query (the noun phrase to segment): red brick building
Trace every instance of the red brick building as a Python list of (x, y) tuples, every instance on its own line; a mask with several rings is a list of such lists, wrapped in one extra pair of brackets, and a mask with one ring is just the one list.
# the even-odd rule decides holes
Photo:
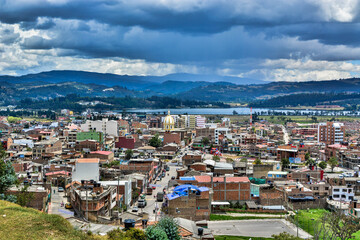
[(166, 145), (170, 143), (175, 143), (179, 145), (181, 141), (181, 137), (179, 133), (169, 132), (165, 132), (164, 135), (163, 144)]
[(135, 147), (135, 138), (131, 137), (133, 136), (127, 137), (129, 136), (125, 136), (123, 137), (119, 137), (117, 142), (115, 142), (115, 147), (118, 148), (134, 149)]
[(203, 176), (185, 177), (181, 177), (178, 181), (179, 184), (192, 184), (192, 185), (208, 187), (213, 189), (213, 201), (246, 201), (251, 200), (250, 186), (250, 182), (248, 177), (214, 177), (207, 175), (201, 175)]

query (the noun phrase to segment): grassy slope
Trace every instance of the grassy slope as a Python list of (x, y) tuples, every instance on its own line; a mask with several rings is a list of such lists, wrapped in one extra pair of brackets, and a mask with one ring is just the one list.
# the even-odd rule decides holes
[[(318, 221), (327, 210), (323, 209), (312, 209), (308, 211), (306, 210), (299, 210), (298, 213), (298, 217), (299, 227), (308, 232), (312, 235), (314, 234), (314, 224), (311, 222), (316, 221), (314, 222)], [(352, 239), (360, 239), (360, 230), (353, 235), (355, 237)], [(313, 220), (310, 219), (315, 219)]]
[(79, 240), (86, 239), (93, 239), (98, 237), (94, 237), (87, 236), (83, 233), (74, 229), (70, 224), (70, 223), (63, 218), (61, 216), (43, 213), (37, 210), (29, 208), (24, 208), (16, 204), (0, 200), (0, 239), (5, 239), (9, 240), (16, 239), (40, 239), (52, 239), (56, 240), (69, 239)]

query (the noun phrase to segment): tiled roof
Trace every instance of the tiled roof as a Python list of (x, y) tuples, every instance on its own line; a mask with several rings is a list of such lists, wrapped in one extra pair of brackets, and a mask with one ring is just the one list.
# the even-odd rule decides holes
[(97, 158), (79, 158), (81, 159), (77, 159), (77, 163), (99, 163), (100, 160)]
[[(226, 180), (226, 182), (250, 182), (248, 178), (249, 177), (227, 177)], [(195, 176), (195, 178), (199, 183), (210, 182), (211, 182), (211, 176), (205, 175), (201, 175), (203, 176)], [(224, 181), (224, 177), (214, 177), (213, 180), (213, 182), (222, 182)]]
[(112, 152), (110, 151), (94, 151), (89, 153), (94, 154), (110, 155)]

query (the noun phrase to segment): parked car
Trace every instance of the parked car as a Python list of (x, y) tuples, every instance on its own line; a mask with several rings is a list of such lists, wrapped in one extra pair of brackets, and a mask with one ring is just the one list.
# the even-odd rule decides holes
[(64, 188), (62, 187), (58, 187), (58, 192), (64, 192)]
[(163, 201), (164, 193), (162, 192), (158, 192), (156, 198), (158, 202), (162, 202)]
[(71, 204), (72, 203), (67, 202), (65, 205), (65, 208), (68, 209), (72, 209), (73, 208)]
[(144, 199), (139, 199), (138, 202), (138, 208), (144, 208), (147, 204), (146, 200)]
[(132, 208), (132, 212), (138, 212), (139, 208), (138, 210), (138, 206), (137, 208), (136, 206)]

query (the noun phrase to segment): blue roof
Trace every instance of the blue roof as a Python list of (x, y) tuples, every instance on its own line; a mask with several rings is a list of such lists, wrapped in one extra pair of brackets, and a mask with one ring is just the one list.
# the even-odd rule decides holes
[(165, 196), (169, 199), (167, 200), (172, 200), (181, 196), (187, 196), (189, 188), (190, 188), (191, 191), (198, 191), (200, 192), (209, 191), (209, 188), (205, 187), (198, 187), (194, 185), (186, 184), (184, 185), (182, 185), (175, 187), (173, 192), (169, 194), (168, 194)]
[(180, 180), (189, 181), (195, 181), (196, 180), (195, 177), (191, 176), (193, 177), (180, 177)]

